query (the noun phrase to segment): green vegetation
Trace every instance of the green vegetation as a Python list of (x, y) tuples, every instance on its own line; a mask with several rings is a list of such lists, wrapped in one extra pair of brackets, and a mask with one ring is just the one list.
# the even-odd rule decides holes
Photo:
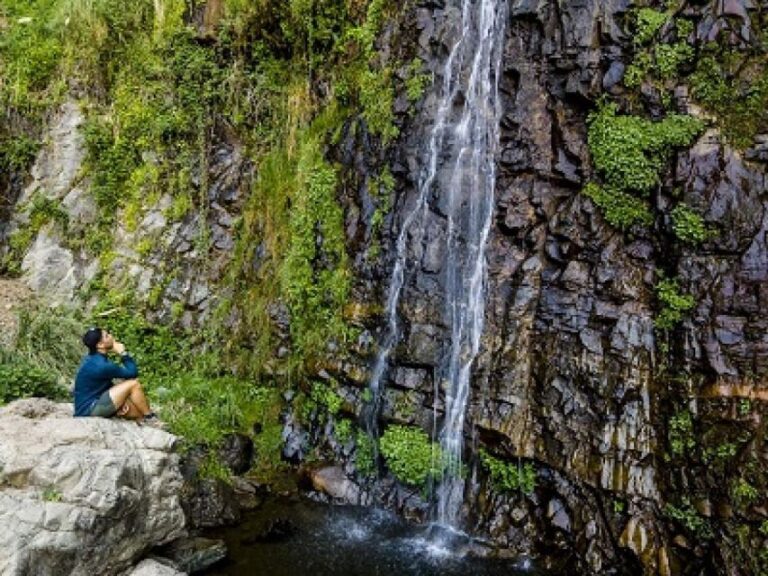
[(685, 410), (676, 414), (670, 419), (668, 429), (668, 439), (671, 454), (676, 457), (680, 457), (691, 453), (696, 447), (696, 442), (694, 434), (692, 415), (689, 411)]
[(732, 501), (742, 508), (744, 508), (756, 502), (760, 499), (760, 492), (751, 484), (745, 479), (740, 477), (735, 479), (734, 480), (731, 485), (731, 495)]
[(380, 438), (380, 449), (388, 467), (398, 480), (410, 485), (425, 489), (430, 481), (442, 477), (445, 469), (445, 464), (439, 445), (431, 441), (428, 435), (419, 428), (396, 425), (391, 425)]
[(5, 268), (10, 274), (14, 275), (20, 271), (21, 263), (23, 257), (35, 237), (46, 224), (52, 223), (58, 226), (62, 233), (66, 234), (68, 226), (68, 214), (61, 206), (59, 202), (46, 196), (41, 191), (37, 191), (25, 205), (19, 207), (17, 211), (27, 221), (12, 233), (9, 239), (9, 250), (0, 263), (0, 268)]
[(673, 20), (671, 11), (657, 11), (650, 8), (642, 8), (637, 11), (634, 26), (634, 35), (635, 57), (625, 72), (624, 83), (628, 88), (636, 89), (644, 82), (648, 82), (661, 92), (668, 90), (683, 68), (691, 63), (694, 57), (694, 49), (690, 43), (689, 38), (693, 30), (693, 25), (690, 21), (679, 18)]
[(41, 496), (42, 500), (46, 502), (60, 502), (64, 496), (55, 488), (49, 485), (43, 492)]
[(692, 97), (717, 117), (717, 124), (733, 145), (739, 148), (745, 148), (754, 144), (754, 135), (768, 131), (768, 64), (766, 64), (766, 46), (763, 41), (762, 46), (756, 45), (750, 52), (740, 52), (730, 48), (726, 44), (712, 43), (704, 46), (695, 71), (691, 78)]
[(593, 182), (589, 182), (581, 192), (593, 201), (602, 210), (607, 221), (613, 226), (622, 230), (627, 229), (636, 224), (649, 225), (653, 223), (653, 216), (645, 202), (622, 191), (601, 186)]
[(684, 242), (691, 244), (698, 244), (707, 239), (709, 235), (702, 217), (684, 204), (680, 204), (673, 209), (671, 214), (673, 225), (673, 229), (677, 238)]
[(323, 382), (317, 381), (312, 384), (312, 387), (308, 395), (300, 397), (299, 406), (298, 410), (301, 417), (302, 422), (309, 424), (316, 418), (320, 422), (324, 423), (329, 418), (333, 419), (338, 415), (343, 405), (343, 400), (339, 394), (334, 390), (335, 382), (327, 384)]
[[(618, 114), (618, 107), (614, 103), (603, 101), (589, 117), (588, 143), (595, 167), (604, 184), (589, 182), (582, 191), (602, 209), (608, 222), (617, 228), (627, 229), (636, 224), (649, 226), (653, 221), (653, 216), (645, 199), (661, 182), (660, 176), (675, 149), (688, 145), (703, 128), (702, 122), (689, 116), (681, 115), (670, 115), (659, 121), (652, 121), (638, 116)], [(680, 222), (684, 233), (693, 234), (692, 223), (690, 219)]]
[(689, 145), (704, 127), (702, 121), (686, 115), (670, 115), (660, 121), (655, 122), (638, 116), (619, 115), (617, 105), (612, 103), (603, 103), (589, 116), (588, 142), (595, 167), (608, 186), (617, 190), (645, 195), (660, 184), (660, 173), (675, 149)]
[(20, 398), (35, 397), (44, 397), (58, 400), (68, 396), (67, 390), (59, 385), (55, 375), (6, 351), (0, 349), (0, 404), (4, 404)]
[(668, 503), (665, 507), (664, 512), (669, 518), (678, 522), (693, 536), (701, 540), (709, 540), (713, 538), (714, 534), (710, 523), (704, 518), (700, 516), (691, 503), (689, 498), (684, 497), (679, 507)]
[(519, 491), (525, 494), (532, 494), (536, 485), (536, 471), (531, 463), (522, 464), (519, 460), (515, 463), (505, 462), (495, 457), (482, 449), (479, 454), (484, 467), (489, 473), (491, 480), (496, 488), (503, 491)]
[(656, 291), (657, 297), (661, 305), (661, 310), (655, 321), (655, 325), (661, 329), (671, 329), (681, 321), (685, 313), (694, 308), (695, 304), (695, 299), (691, 294), (681, 294), (677, 279), (667, 278), (662, 278), (656, 286)]
[(422, 71), (423, 63), (419, 58), (415, 58), (408, 66), (406, 84), (406, 95), (410, 103), (414, 103), (420, 100), (426, 90), (432, 84), (432, 78), (430, 74)]
[(376, 452), (376, 440), (361, 430), (358, 430), (355, 439), (356, 443), (355, 460), (355, 464), (357, 471), (362, 477), (369, 478), (375, 476), (376, 472), (376, 462), (375, 458)]

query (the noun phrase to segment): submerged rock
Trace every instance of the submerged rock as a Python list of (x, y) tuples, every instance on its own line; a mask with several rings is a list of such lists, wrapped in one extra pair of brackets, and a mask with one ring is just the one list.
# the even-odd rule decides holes
[[(153, 547), (185, 535), (185, 520), (180, 501), (181, 477), (174, 448), (176, 437), (163, 431), (120, 420), (93, 418), (72, 418), (72, 404), (59, 404), (43, 399), (20, 400), (0, 409), (0, 573), (7, 576), (40, 576), (117, 574), (129, 568)], [(145, 563), (138, 574), (178, 574), (166, 571), (146, 572), (153, 567)]]

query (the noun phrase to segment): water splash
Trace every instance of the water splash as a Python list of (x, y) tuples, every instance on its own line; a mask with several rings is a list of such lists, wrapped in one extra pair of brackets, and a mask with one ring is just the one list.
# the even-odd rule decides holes
[[(366, 417), (369, 434), (378, 437), (377, 420), (382, 393), (381, 386), (392, 351), (399, 339), (398, 307), (409, 263), (409, 247), (419, 248), (424, 240), (430, 209), (430, 195), (438, 199), (445, 229), (445, 292), (444, 321), (450, 332), (450, 348), (442, 356), (443, 360), (435, 371), (435, 415), (439, 410), (439, 398), (444, 396), (444, 419), (439, 435), (442, 452), (447, 463), (447, 474), (437, 490), (438, 502), (436, 520), (443, 525), (455, 525), (463, 498), (462, 457), (464, 423), (473, 362), (479, 351), (484, 318), (484, 285), (486, 270), (484, 248), (491, 228), (496, 174), (495, 160), (500, 117), (499, 78), (507, 9), (505, 0), (455, 0), (460, 6), (461, 24), (443, 69), (436, 116), (421, 162), (417, 196), (401, 227), (395, 247), (396, 254), (386, 302), (387, 326), (373, 369), (370, 386), (372, 398)], [(451, 6), (446, 6), (445, 14), (452, 14)]]

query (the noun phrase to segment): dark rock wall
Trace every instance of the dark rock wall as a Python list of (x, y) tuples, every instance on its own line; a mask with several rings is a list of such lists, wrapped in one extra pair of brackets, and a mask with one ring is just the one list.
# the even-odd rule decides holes
[[(489, 269), (483, 350), (476, 363), (467, 437), (469, 462), (478, 446), (536, 464), (539, 486), (531, 498), (498, 494), (481, 476), (468, 488), (466, 518), (472, 528), (515, 552), (580, 558), (575, 564), (585, 571), (672, 574), (731, 569), (738, 564), (716, 541), (693, 542), (665, 510), (690, 496), (699, 515), (727, 535), (733, 516), (718, 517), (717, 494), (724, 498), (731, 476), (706, 472), (706, 429), (715, 422), (726, 430), (747, 426), (741, 462), (763, 462), (760, 386), (768, 369), (764, 305), (768, 267), (765, 209), (766, 172), (759, 145), (743, 154), (728, 147), (715, 129), (709, 130), (673, 164), (653, 202), (660, 211), (655, 226), (625, 234), (611, 227), (580, 190), (591, 175), (585, 117), (606, 90), (622, 98), (621, 73), (631, 59), (631, 39), (625, 35), (627, 11), (637, 6), (627, 1), (586, 2), (511, 1), (502, 84), (504, 99), (495, 219), (487, 249)], [(401, 301), (402, 340), (389, 373), (384, 413), (386, 420), (431, 426), (434, 394), (433, 369), (447, 339), (440, 315), (439, 234), (427, 230)], [(415, 187), (417, 167), (412, 164), (429, 126), (429, 95), (391, 160), (398, 180), (397, 201), (388, 243), (391, 247)], [(681, 247), (670, 240), (663, 214), (671, 190), (679, 188), (686, 203), (699, 210), (716, 234), (699, 247)], [(653, 328), (658, 308), (654, 292), (659, 270), (680, 278), (681, 286), (696, 297), (696, 308), (683, 325), (666, 334)], [(707, 38), (714, 27), (733, 26), (737, 4), (745, 16), (738, 28), (747, 27), (750, 3), (714, 3), (682, 7), (697, 19), (699, 39)], [(433, 65), (444, 50), (444, 12), (430, 6), (418, 10), (419, 55)], [(667, 455), (671, 418), (681, 411), (691, 411), (700, 442), (683, 463)], [(683, 112), (700, 114), (678, 89), (676, 101)], [(759, 511), (744, 512), (744, 522), (760, 522)], [(735, 403), (750, 402), (743, 416), (735, 416)], [(384, 302), (383, 287), (367, 297)], [(439, 203), (432, 199), (430, 209), (439, 214)]]

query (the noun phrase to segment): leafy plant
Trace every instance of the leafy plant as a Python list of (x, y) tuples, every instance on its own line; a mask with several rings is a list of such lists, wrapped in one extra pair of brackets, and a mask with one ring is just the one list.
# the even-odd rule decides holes
[(676, 279), (664, 278), (656, 286), (657, 298), (661, 304), (662, 308), (655, 321), (655, 325), (659, 328), (664, 329), (671, 329), (682, 320), (684, 314), (695, 307), (695, 300), (692, 295), (681, 293)]
[(621, 191), (600, 186), (593, 182), (589, 182), (581, 192), (602, 209), (606, 220), (613, 226), (623, 230), (635, 225), (650, 225), (653, 221), (653, 216), (645, 202), (626, 193)]
[(680, 506), (675, 506), (669, 503), (665, 506), (664, 510), (667, 516), (683, 525), (691, 534), (702, 540), (710, 540), (715, 536), (711, 526), (708, 521), (700, 516), (692, 505), (689, 498), (684, 497)]
[(373, 477), (376, 473), (376, 440), (372, 438), (362, 430), (358, 430), (356, 436), (355, 443), (356, 447), (355, 456), (355, 464), (358, 474), (364, 477)]
[(673, 456), (682, 456), (695, 449), (696, 445), (694, 434), (692, 417), (690, 411), (684, 410), (674, 415), (669, 421), (668, 434), (670, 449)]
[(43, 370), (57, 382), (62, 384), (71, 382), (85, 350), (80, 338), (83, 332), (83, 322), (77, 311), (61, 307), (51, 307), (36, 303), (32, 303), (18, 310), (18, 323), (19, 329), (12, 345), (11, 350), (16, 357), (27, 364), (35, 366)]
[(431, 441), (428, 435), (422, 430), (418, 428), (396, 425), (388, 427), (380, 439), (380, 449), (388, 467), (397, 478), (404, 483), (425, 489), (430, 480), (442, 477), (445, 465), (439, 445)]
[(740, 477), (734, 480), (731, 486), (731, 496), (733, 501), (738, 505), (742, 507), (748, 506), (754, 503), (759, 499), (760, 495), (759, 491), (745, 479)]
[(63, 496), (54, 486), (46, 487), (42, 494), (42, 500), (46, 502), (61, 502)]
[(688, 146), (705, 126), (701, 120), (685, 115), (670, 115), (658, 122), (631, 115), (618, 115), (617, 104), (604, 102), (589, 116), (588, 143), (595, 166), (611, 189), (646, 195), (661, 182), (658, 175), (675, 148)]
[(410, 103), (419, 101), (428, 87), (429, 87), (432, 81), (431, 75), (421, 71), (424, 63), (418, 58), (414, 58), (408, 66), (407, 71), (407, 77), (405, 82), (406, 86), (406, 95)]
[(526, 494), (532, 494), (536, 485), (536, 471), (531, 463), (527, 463), (523, 464), (519, 461), (516, 463), (505, 462), (493, 456), (484, 450), (481, 450), (479, 454), (484, 467), (489, 473), (491, 480), (496, 488), (503, 491), (520, 491)]
[(20, 398), (37, 397), (44, 397), (60, 401), (68, 396), (67, 390), (59, 385), (55, 375), (38, 366), (32, 364), (6, 351), (0, 350), (0, 393), (0, 405)]
[(681, 240), (693, 244), (697, 244), (707, 239), (708, 233), (703, 220), (698, 214), (684, 204), (680, 204), (671, 211), (674, 234)]

